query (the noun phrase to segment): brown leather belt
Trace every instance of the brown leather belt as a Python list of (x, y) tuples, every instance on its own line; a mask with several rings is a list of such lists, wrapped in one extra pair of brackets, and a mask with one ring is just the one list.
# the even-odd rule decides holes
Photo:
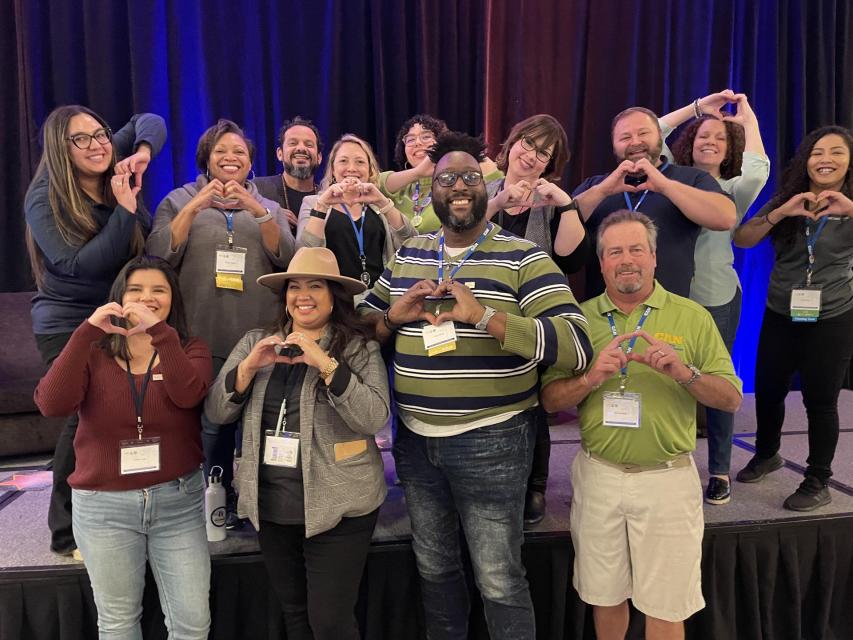
[(691, 457), (690, 453), (683, 453), (678, 455), (670, 460), (664, 462), (648, 465), (642, 465), (630, 463), (617, 463), (606, 459), (585, 449), (582, 449), (583, 453), (589, 458), (607, 466), (616, 469), (625, 473), (636, 473), (686, 467), (691, 466)]

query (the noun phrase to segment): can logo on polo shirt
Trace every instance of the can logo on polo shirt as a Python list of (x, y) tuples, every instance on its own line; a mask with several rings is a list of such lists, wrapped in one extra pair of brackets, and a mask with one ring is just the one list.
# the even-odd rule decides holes
[(671, 334), (663, 332), (658, 332), (654, 334), (654, 338), (668, 343), (676, 347), (680, 347), (684, 345), (684, 337)]

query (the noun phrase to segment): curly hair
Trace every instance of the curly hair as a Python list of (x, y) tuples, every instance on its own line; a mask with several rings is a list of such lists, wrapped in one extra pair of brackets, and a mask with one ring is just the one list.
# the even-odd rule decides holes
[(447, 131), (438, 138), (436, 144), (429, 150), (428, 154), (432, 162), (436, 163), (447, 154), (453, 152), (461, 152), (469, 154), (479, 162), (485, 161), (485, 144), (482, 137), (474, 137), (462, 132), (452, 131)]
[(507, 172), (510, 148), (521, 138), (527, 138), (531, 140), (542, 138), (544, 147), (554, 146), (551, 158), (542, 173), (543, 178), (552, 179), (560, 177), (564, 168), (570, 157), (567, 136), (564, 129), (557, 119), (548, 114), (536, 114), (514, 125), (495, 160), (498, 167), (503, 173)]
[(405, 145), (403, 139), (414, 125), (420, 124), (422, 128), (433, 133), (436, 138), (448, 131), (447, 124), (442, 120), (427, 114), (418, 114), (406, 120), (401, 127), (397, 134), (394, 155), (394, 160), (401, 169), (405, 169), (407, 164), (407, 158), (405, 152)]
[[(840, 136), (847, 146), (851, 158), (853, 161), (853, 133), (847, 128), (836, 125), (829, 125), (814, 130), (803, 138), (794, 155), (786, 166), (779, 183), (779, 187), (768, 203), (767, 212), (779, 207), (795, 195), (809, 191), (811, 187), (811, 183), (808, 173), (808, 161), (813, 148), (822, 137), (833, 134)], [(774, 226), (770, 233), (773, 239), (786, 243), (792, 243), (799, 232), (801, 223), (799, 217), (786, 217)], [(849, 198), (853, 198), (853, 168), (848, 164), (848, 170), (840, 191)]]
[(255, 150), (254, 143), (245, 135), (243, 131), (235, 122), (225, 119), (219, 119), (217, 123), (206, 130), (199, 139), (196, 154), (196, 164), (198, 169), (203, 173), (207, 172), (210, 156), (216, 144), (222, 136), (228, 133), (232, 133), (242, 138), (247, 147), (249, 155), (250, 162), (254, 162)]
[[(741, 175), (743, 154), (745, 143), (745, 134), (742, 125), (729, 121), (723, 121), (726, 133), (726, 154), (720, 165), (720, 178), (729, 179)], [(700, 128), (704, 122), (717, 119), (709, 115), (705, 115), (692, 121), (672, 145), (671, 149), (676, 163), (683, 166), (694, 166), (693, 150), (694, 142)]]

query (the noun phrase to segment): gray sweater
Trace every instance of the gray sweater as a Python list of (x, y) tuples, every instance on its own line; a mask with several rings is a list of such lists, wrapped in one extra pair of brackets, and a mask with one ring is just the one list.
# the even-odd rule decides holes
[(253, 183), (248, 183), (249, 192), (272, 213), (280, 229), (278, 256), (272, 253), (262, 244), (260, 227), (250, 211), (237, 211), (234, 215), (234, 246), (247, 248), (242, 292), (228, 289), (217, 288), (215, 282), (215, 266), (217, 245), (227, 245), (226, 219), (221, 210), (211, 208), (203, 209), (194, 217), (187, 241), (172, 251), (170, 222), (209, 180), (201, 174), (194, 183), (188, 183), (168, 194), (157, 208), (153, 229), (146, 243), (147, 253), (165, 258), (177, 270), (191, 335), (200, 337), (207, 342), (215, 359), (224, 360), (243, 334), (254, 327), (273, 325), (280, 307), (280, 297), (271, 290), (256, 283), (258, 276), (285, 269), (294, 253), (294, 240), (288, 223), (278, 204), (260, 197)]
[[(378, 344), (374, 341), (353, 340), (347, 347), (343, 359), (353, 373), (343, 395), (336, 396), (320, 381), (317, 369), (309, 367), (303, 383), (300, 399), (300, 455), (302, 459), (306, 538), (332, 529), (344, 518), (368, 514), (382, 505), (387, 492), (381, 455), (373, 437), (387, 421), (390, 413), (387, 375)], [(211, 389), (205, 403), (205, 413), (212, 424), (232, 423), (242, 416), (243, 426), (242, 455), (234, 482), (239, 493), (238, 512), (241, 517), (248, 517), (256, 529), (260, 528), (258, 505), (259, 463), (264, 458), (260, 449), (264, 397), (274, 365), (257, 371), (249, 397), (242, 403), (234, 402), (225, 387), (225, 376), (249, 354), (256, 343), (272, 333), (262, 330), (252, 330), (242, 338), (232, 352)], [(336, 444), (365, 442), (366, 448), (352, 456), (336, 449)], [(328, 348), (329, 337), (327, 333), (320, 342), (321, 348)]]

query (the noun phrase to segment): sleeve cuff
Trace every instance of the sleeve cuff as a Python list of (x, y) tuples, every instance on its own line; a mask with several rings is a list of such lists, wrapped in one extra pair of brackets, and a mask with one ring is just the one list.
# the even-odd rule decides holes
[(340, 396), (345, 392), (349, 384), (352, 374), (347, 364), (342, 362), (337, 367), (333, 376), (331, 383), (328, 388), (333, 395)]
[(225, 392), (230, 395), (229, 402), (236, 404), (243, 404), (248, 398), (253, 388), (254, 380), (250, 383), (248, 388), (244, 392), (240, 393), (235, 390), (238, 366), (234, 366), (225, 376), (224, 381)]

